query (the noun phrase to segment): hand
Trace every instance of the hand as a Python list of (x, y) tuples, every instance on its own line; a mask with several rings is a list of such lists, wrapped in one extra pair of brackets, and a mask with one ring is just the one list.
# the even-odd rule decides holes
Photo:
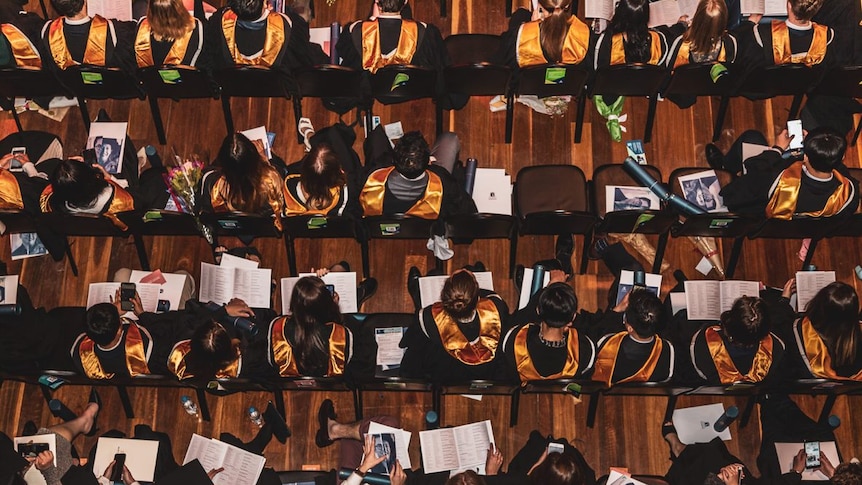
[(131, 474), (128, 468), (124, 465), (123, 468), (122, 478), (122, 482), (126, 485), (131, 485), (136, 481), (132, 475)]
[(536, 462), (530, 469), (528, 473), (529, 476), (535, 468), (536, 468), (543, 463), (546, 459), (548, 455), (547, 448), (546, 448), (542, 454)]
[(116, 461), (112, 460), (106, 468), (102, 476), (107, 479), (110, 480)]
[(796, 293), (796, 282), (795, 278), (790, 278), (785, 284), (781, 296), (789, 299), (792, 295), (792, 294)]
[(133, 306), (134, 307), (133, 312), (138, 316), (144, 312), (141, 300), (139, 293), (136, 290), (134, 296), (132, 300)]
[(775, 145), (785, 151), (788, 149), (790, 144), (793, 137), (790, 136), (787, 129), (783, 129), (776, 137)]
[(727, 485), (739, 485), (741, 480), (743, 477), (743, 465), (738, 463), (729, 465), (722, 468), (717, 476)]
[(830, 479), (831, 479), (835, 472), (835, 468), (834, 466), (823, 452), (821, 450), (820, 456), (820, 460), (821, 464), (817, 469), (825, 475)]
[(623, 298), (613, 309), (614, 312), (621, 313), (625, 312), (627, 310), (629, 302), (629, 299), (631, 292), (628, 292)]
[(567, 278), (566, 273), (561, 270), (554, 269), (549, 272), (549, 284), (560, 282), (566, 282)]
[(407, 477), (399, 461), (396, 458), (394, 467), (391, 471), (389, 476), (391, 485), (404, 485), (407, 481)]
[(792, 470), (800, 474), (805, 470), (806, 454), (804, 449), (800, 449), (798, 453), (793, 457)]
[(225, 470), (223, 469), (225, 468), (221, 467), (217, 469), (213, 469), (208, 472), (207, 475), (210, 480), (213, 480), (214, 477)]
[(364, 439), (363, 454), (362, 460), (358, 470), (362, 473), (366, 473), (378, 464), (383, 462), (386, 458), (386, 455), (380, 457), (376, 457), (375, 452), (374, 440), (372, 435), (366, 434)]
[(315, 274), (318, 278), (322, 278), (330, 272), (328, 268), (318, 268), (320, 269), (311, 268), (311, 272), (315, 273)]
[(502, 452), (492, 443), (490, 447), (487, 452), (486, 465), (486, 475), (496, 475), (500, 470), (502, 466), (504, 458)]
[(332, 298), (336, 305), (338, 305), (340, 302), (340, 297), (338, 293), (339, 292), (333, 291), (332, 296)]
[(23, 163), (22, 168), (25, 173), (30, 177), (37, 177), (46, 180), (49, 178), (47, 174), (38, 170), (35, 165), (28, 161), (25, 163)]
[(247, 303), (242, 300), (237, 298), (232, 298), (225, 307), (228, 315), (234, 317), (244, 317), (249, 318), (254, 317), (254, 313)]
[(97, 163), (92, 166), (102, 173), (103, 176), (105, 180), (110, 180), (112, 179), (112, 175), (107, 172), (104, 167)]
[(748, 20), (756, 24), (760, 22), (763, 16), (762, 14), (751, 14), (748, 16)]
[(122, 309), (121, 304), (121, 292), (119, 288), (118, 288), (115, 293), (113, 298), (111, 302), (116, 308), (120, 315), (122, 315), (126, 312)]
[(41, 471), (47, 470), (53, 466), (54, 454), (50, 451), (41, 451), (37, 456), (34, 463), (37, 469)]
[(679, 17), (678, 22), (678, 23), (682, 23), (686, 25), (688, 28), (691, 24), (691, 20), (688, 15), (683, 15)]

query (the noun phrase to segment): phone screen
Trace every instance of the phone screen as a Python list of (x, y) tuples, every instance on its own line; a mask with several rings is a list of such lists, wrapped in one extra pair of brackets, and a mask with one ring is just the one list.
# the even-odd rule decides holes
[(810, 469), (819, 467), (821, 465), (820, 458), (820, 442), (805, 442), (804, 447), (806, 455), (806, 468)]
[(121, 309), (125, 311), (134, 311), (134, 305), (132, 302), (135, 296), (136, 287), (134, 283), (122, 283), (120, 289), (120, 297)]
[(803, 145), (803, 140), (802, 121), (798, 119), (788, 121), (787, 125), (788, 135), (792, 137), (789, 147), (790, 150), (797, 150), (802, 149)]
[(326, 284), (328, 285), (325, 285), (327, 290), (329, 291), (329, 293), (334, 295), (335, 291), (335, 286), (330, 284)]

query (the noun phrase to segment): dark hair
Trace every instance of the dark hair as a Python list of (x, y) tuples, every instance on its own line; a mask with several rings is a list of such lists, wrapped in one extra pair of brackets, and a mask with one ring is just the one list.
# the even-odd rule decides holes
[(339, 308), (325, 284), (319, 277), (303, 277), (298, 280), (292, 292), (290, 306), (290, 314), (295, 323), (294, 338), (294, 349), (297, 368), (302, 375), (319, 376), (325, 376), (328, 369), (329, 349), (323, 339), (322, 332), (325, 324), (332, 322), (341, 323), (341, 314)]
[(811, 20), (818, 12), (824, 2), (823, 0), (789, 0), (790, 7), (791, 11), (797, 19), (804, 21)]
[(377, 3), (381, 12), (393, 13), (397, 13), (401, 11), (406, 3), (406, 0), (377, 0)]
[(844, 463), (837, 466), (833, 475), (829, 482), (838, 485), (862, 485), (862, 464), (854, 463)]
[(201, 378), (213, 378), (221, 370), (237, 360), (238, 356), (237, 349), (223, 325), (211, 320), (196, 329), (190, 341), (190, 351), (186, 358), (186, 366), (190, 375)]
[(116, 336), (121, 324), (119, 312), (113, 304), (107, 303), (99, 303), (89, 308), (86, 313), (86, 335), (98, 345), (103, 346), (108, 345)]
[(194, 19), (185, 8), (181, 0), (149, 0), (147, 14), (147, 20), (151, 28), (154, 38), (161, 41), (171, 41), (182, 38), (186, 33), (193, 30), (195, 26)]
[(726, 29), (728, 13), (726, 4), (724, 0), (700, 0), (692, 19), (691, 24), (684, 35), (683, 40), (692, 42), (690, 52), (694, 54), (709, 54), (719, 41)]
[(847, 146), (846, 139), (834, 129), (825, 126), (816, 128), (808, 133), (803, 142), (803, 151), (811, 166), (816, 170), (822, 172), (831, 172), (836, 165), (842, 162)]
[(611, 34), (625, 34), (624, 48), (627, 62), (641, 63), (650, 61), (650, 44), (651, 38), (648, 27), (649, 15), (649, 0), (620, 0), (608, 27)]
[(320, 143), (313, 147), (303, 159), (300, 178), (302, 187), (307, 197), (307, 205), (312, 209), (318, 210), (323, 209), (332, 203), (333, 198), (330, 191), (334, 187), (342, 188), (346, 183), (346, 177), (339, 160), (329, 144), (325, 143)]
[(771, 329), (772, 321), (766, 304), (761, 298), (746, 296), (742, 296), (735, 301), (730, 310), (723, 312), (720, 317), (721, 327), (725, 335), (732, 344), (740, 347), (749, 348), (756, 347), (762, 339), (768, 335)]
[(83, 10), (85, 5), (85, 0), (51, 0), (51, 4), (53, 8), (59, 15), (67, 17), (75, 16)]
[(552, 453), (547, 455), (546, 459), (533, 470), (529, 476), (529, 483), (537, 485), (584, 485), (587, 480), (579, 462), (575, 457), (572, 452), (567, 450), (562, 453)]
[(446, 481), (445, 485), (486, 485), (486, 481), (474, 471), (470, 470), (458, 474), (451, 477)]
[(420, 132), (416, 131), (412, 131), (405, 134), (396, 144), (394, 148), (394, 164), (397, 171), (404, 176), (411, 179), (418, 177), (427, 169), (430, 158), (430, 149), (428, 144)]
[(450, 316), (456, 320), (460, 321), (464, 320), (472, 315), (478, 302), (479, 294), (479, 286), (474, 276), (470, 271), (462, 269), (456, 272), (447, 279), (441, 292), (441, 300), (443, 308)]
[(859, 325), (859, 299), (853, 287), (842, 282), (833, 282), (820, 290), (809, 302), (806, 308), (806, 315), (814, 328), (823, 340), (829, 352), (834, 369), (851, 366), (856, 362), (857, 349), (862, 343), (862, 332)]
[(544, 18), (539, 25), (541, 46), (543, 51), (549, 58), (549, 62), (561, 62), (563, 46), (567, 36), (569, 26), (568, 23), (572, 15), (572, 0), (540, 0), (539, 5), (549, 13), (548, 17)]
[(102, 172), (89, 164), (73, 160), (66, 159), (61, 161), (52, 175), (50, 180), (53, 192), (51, 199), (52, 205), (60, 210), (66, 210), (66, 203), (73, 207), (85, 208), (93, 204), (99, 196), (109, 185)]
[(255, 21), (261, 17), (263, 10), (263, 0), (229, 0), (228, 4), (231, 10), (237, 15), (238, 19), (248, 21)]
[(632, 327), (639, 336), (645, 338), (655, 336), (658, 324), (662, 322), (664, 317), (664, 307), (658, 297), (648, 290), (640, 289), (633, 289), (629, 295), (629, 301), (627, 309), (625, 313), (626, 322)]
[(576, 296), (572, 287), (564, 283), (558, 282), (550, 285), (541, 292), (538, 302), (538, 314), (541, 320), (549, 326), (556, 328), (561, 328), (573, 321), (577, 310), (578, 301)]
[(270, 198), (282, 196), (279, 194), (270, 194), (271, 187), (266, 183), (267, 179), (275, 170), (260, 154), (253, 142), (241, 133), (234, 133), (224, 139), (213, 165), (219, 167), (227, 185), (227, 192), (225, 198), (234, 210), (249, 212), (259, 212), (263, 210)]

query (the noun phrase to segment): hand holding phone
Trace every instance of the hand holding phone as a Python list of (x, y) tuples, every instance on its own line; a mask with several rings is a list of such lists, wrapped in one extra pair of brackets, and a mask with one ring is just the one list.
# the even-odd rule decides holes
[(802, 122), (799, 118), (795, 120), (791, 120), (787, 122), (787, 131), (790, 138), (790, 143), (787, 149), (794, 151), (803, 149), (803, 140), (804, 136), (803, 133)]
[(817, 468), (821, 466), (820, 451), (820, 441), (813, 441), (811, 442), (804, 442), (804, 448), (806, 457), (805, 462), (805, 469), (812, 469)]
[(136, 294), (136, 285), (133, 283), (121, 283), (120, 290), (120, 303), (122, 311), (134, 311), (135, 307), (134, 302)]
[(114, 463), (110, 478), (109, 479), (113, 482), (121, 482), (122, 478), (123, 472), (125, 465), (126, 453), (117, 453), (114, 457)]

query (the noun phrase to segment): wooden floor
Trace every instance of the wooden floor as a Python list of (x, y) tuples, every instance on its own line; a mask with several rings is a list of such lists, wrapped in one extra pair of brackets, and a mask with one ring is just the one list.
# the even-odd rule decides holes
[[(638, 473), (664, 474), (670, 463), (659, 431), (665, 403), (663, 398), (605, 398), (594, 429), (585, 427), (586, 406), (566, 396), (522, 397), (519, 425), (508, 428), (508, 399), (486, 397), (481, 403), (454, 395), (444, 399), (442, 425), (455, 425), (490, 418), (500, 448), (511, 459), (533, 429), (573, 440), (600, 475), (611, 466), (625, 466)], [(603, 122), (589, 102), (582, 144), (573, 144), (574, 110), (558, 118), (535, 114), (522, 104), (515, 107), (514, 144), (504, 144), (504, 113), (490, 113), (487, 98), (473, 98), (464, 110), (449, 113), (445, 126), (462, 137), (461, 159), (476, 158), (481, 167), (501, 167), (514, 176), (521, 167), (538, 164), (575, 164), (589, 174), (599, 165), (622, 162), (626, 146), (611, 141)], [(130, 432), (134, 425), (143, 422), (172, 435), (176, 457), (181, 460), (192, 432), (215, 437), (226, 430), (248, 440), (255, 431), (244, 413), (249, 405), (266, 406), (266, 393), (246, 393), (211, 399), (213, 422), (195, 422), (180, 406), (181, 390), (132, 389), (136, 418), (128, 421), (121, 412), (117, 396), (110, 390), (103, 391), (105, 408), (98, 425)], [(67, 263), (40, 258), (10, 263), (9, 272), (20, 274), (35, 303), (48, 307), (85, 304), (88, 283), (107, 280), (120, 266), (139, 267), (132, 241), (76, 238), (72, 247), (81, 275), (73, 276)], [(667, 101), (659, 103), (652, 143), (646, 145), (646, 158), (667, 176), (675, 166), (705, 166), (704, 145), (709, 141), (717, 99), (700, 99), (694, 107), (684, 111)], [(313, 445), (316, 411), (323, 398), (334, 398), (340, 419), (353, 419), (349, 394), (294, 393), (286, 396), (287, 420), (294, 433), (285, 447), (273, 442), (266, 451), (268, 465), (278, 469), (297, 469), (309, 463), (327, 469), (337, 464), (337, 447), (320, 450)], [(219, 101), (192, 100), (179, 103), (159, 102), (167, 129), (168, 147), (183, 155), (198, 154), (209, 160), (226, 132)], [(377, 295), (365, 305), (365, 312), (410, 310), (405, 284), (407, 269), (414, 265), (423, 270), (433, 265), (433, 258), (421, 242), (386, 242), (371, 245), (371, 273), (381, 282)], [(438, 24), (444, 35), (473, 32), (500, 33), (507, 26), (501, 1), (451, 0), (448, 18), (440, 18), (437, 1), (411, 2), (415, 18)], [(233, 100), (235, 127), (242, 129), (263, 125), (277, 134), (274, 151), (288, 161), (298, 160), (303, 153), (296, 141), (292, 111), (288, 100)], [(748, 241), (736, 276), (780, 287), (800, 266), (795, 243)], [(15, 436), (29, 419), (42, 426), (56, 423), (35, 386), (6, 382), (0, 389), (0, 431)], [(736, 135), (751, 127), (764, 131), (770, 142), (787, 118), (789, 98), (764, 101), (733, 100), (721, 144), (726, 149)], [(170, 272), (181, 268), (199, 276), (199, 261), (211, 261), (210, 251), (201, 238), (148, 238), (151, 266)], [(471, 246), (456, 246), (450, 269), (480, 259), (495, 272), (494, 287), (512, 305), (517, 304), (513, 283), (506, 278), (508, 245), (501, 241), (477, 241)], [(398, 416), (407, 430), (422, 430), (424, 411), (431, 408), (430, 394), (367, 394), (365, 415), (385, 414)], [(115, 121), (129, 120), (129, 135), (138, 147), (158, 143), (146, 101), (91, 102), (91, 114), (103, 106)], [(839, 279), (859, 287), (852, 269), (862, 258), (857, 241), (843, 238), (822, 243), (813, 262), (821, 269), (835, 269)], [(80, 155), (87, 137), (78, 110), (73, 107), (59, 123), (33, 113), (22, 114), (24, 127), (55, 132), (64, 140), (66, 155)], [(298, 241), (299, 266), (315, 267), (345, 259), (360, 268), (359, 249), (352, 241)], [(611, 278), (604, 265), (591, 261), (587, 273), (572, 280), (582, 308), (592, 311), (604, 305)], [(418, 129), (434, 138), (434, 106), (428, 101), (375, 109), (385, 123), (401, 120), (406, 130)], [(840, 397), (834, 410), (844, 423), (837, 432), (845, 458), (853, 456), (862, 435), (861, 399)], [(366, 1), (338, 0), (331, 6), (319, 0), (313, 27), (349, 21), (367, 14)], [(672, 269), (665, 273), (665, 289), (672, 285), (671, 271), (679, 268), (695, 279), (698, 255), (686, 240), (671, 240), (665, 257)], [(732, 425), (733, 438), (728, 447), (752, 467), (759, 445), (759, 423), (756, 416), (745, 430)], [(519, 242), (518, 263), (528, 265), (553, 253), (551, 237), (523, 237)], [(256, 242), (275, 278), (287, 275), (287, 263), (281, 241)], [(624, 110), (628, 115), (626, 138), (641, 138), (646, 112), (646, 100), (628, 99)], [(318, 128), (338, 120), (315, 100), (305, 100), (302, 108)], [(55, 393), (73, 409), (82, 409), (89, 389), (64, 387)], [(0, 112), (0, 136), (16, 130), (11, 117)], [(815, 416), (822, 402), (812, 398), (802, 398), (803, 409)], [(683, 397), (677, 407), (714, 402), (714, 398)], [(846, 165), (860, 167), (859, 146), (849, 149)], [(85, 453), (96, 440), (80, 438), (75, 444)], [(1, 238), (0, 257), (9, 260), (8, 239)], [(418, 438), (410, 448), (418, 464)], [(358, 129), (357, 151), (361, 153), (362, 129)], [(742, 404), (729, 397), (724, 405)]]

